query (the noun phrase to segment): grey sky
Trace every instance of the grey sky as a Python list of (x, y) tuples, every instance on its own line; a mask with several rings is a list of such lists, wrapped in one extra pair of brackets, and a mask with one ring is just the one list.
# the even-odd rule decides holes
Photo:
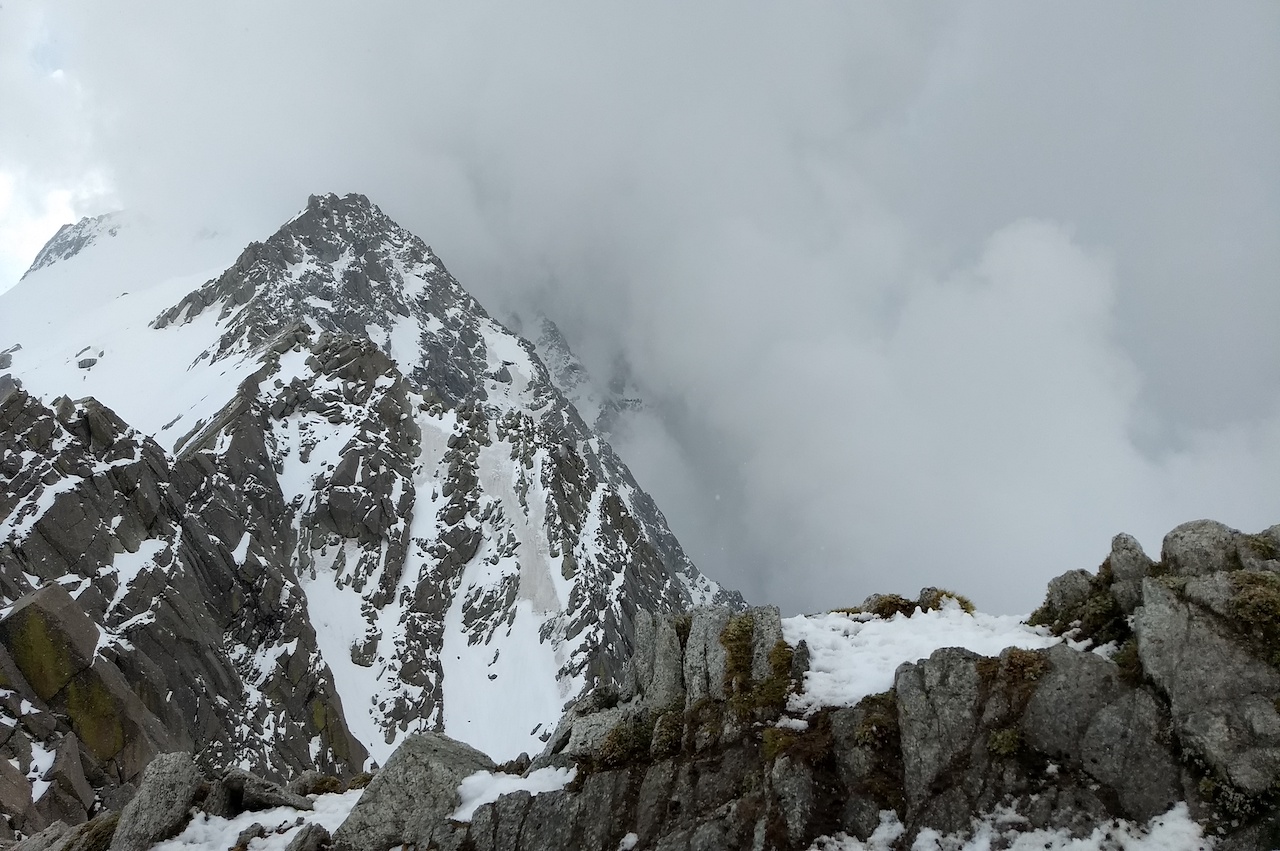
[(497, 312), (544, 305), (595, 369), (624, 354), (654, 407), (632, 425), (620, 447), (698, 563), (715, 577), (792, 612), (855, 603), (872, 590), (914, 593), (924, 583), (954, 587), (996, 612), (1031, 609), (1052, 574), (1099, 563), (1114, 532), (1132, 531), (1153, 551), (1173, 524), (1207, 515), (1253, 530), (1280, 520), (1280, 172), (1280, 5), (1273, 3), (715, 3), (687, 4), (307, 3), (170, 5), (87, 2), (5, 2), (0, 20), (0, 285), (21, 272), (20, 228), (52, 227), (50, 205), (82, 215), (120, 206), (261, 238), (318, 191), (362, 191), (432, 244), (464, 284)]

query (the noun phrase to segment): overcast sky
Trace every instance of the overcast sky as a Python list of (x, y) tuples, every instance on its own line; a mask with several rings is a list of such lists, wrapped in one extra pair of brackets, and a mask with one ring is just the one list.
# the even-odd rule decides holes
[(924, 584), (955, 588), (989, 611), (1027, 611), (1041, 600), (1046, 579), (1069, 568), (1097, 568), (1115, 532), (1134, 532), (1153, 554), (1172, 525), (1208, 516), (1254, 532), (1280, 520), (1280, 3), (845, 3), (674, 2), (434, 3), (227, 2), (199, 4), (6, 0), (0, 8), (0, 291), (11, 284), (60, 222), (120, 207), (263, 239), (318, 191), (361, 191), (433, 245), (460, 281), (496, 313), (544, 308), (601, 375), (621, 355), (651, 403), (618, 443), (697, 563), (715, 578), (790, 612), (853, 604), (875, 590), (914, 594)]

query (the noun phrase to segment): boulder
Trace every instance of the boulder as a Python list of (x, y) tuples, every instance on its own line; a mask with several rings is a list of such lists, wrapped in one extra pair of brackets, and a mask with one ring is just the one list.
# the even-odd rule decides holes
[(191, 755), (187, 753), (166, 753), (158, 756), (147, 766), (137, 792), (121, 814), (109, 851), (145, 851), (158, 842), (176, 835), (188, 821), (192, 804), (203, 781)]
[(1046, 594), (1046, 606), (1053, 612), (1062, 612), (1076, 605), (1088, 597), (1092, 589), (1092, 576), (1085, 570), (1078, 569), (1067, 572), (1052, 579), (1048, 584)]
[(86, 779), (81, 761), (79, 741), (74, 733), (69, 733), (59, 742), (53, 764), (44, 779), (52, 781), (55, 786), (75, 800), (86, 813), (92, 808), (96, 796)]
[(1113, 580), (1111, 591), (1117, 602), (1125, 613), (1131, 613), (1141, 602), (1141, 588), (1143, 579), (1150, 573), (1155, 564), (1145, 553), (1138, 541), (1130, 535), (1121, 533), (1113, 537), (1109, 559)]
[(1172, 805), (1181, 799), (1180, 768), (1170, 752), (1167, 742), (1168, 717), (1166, 712), (1148, 692), (1130, 688), (1121, 698), (1100, 710), (1091, 721), (1080, 742), (1080, 759), (1089, 775), (1115, 790), (1125, 813), (1130, 817), (1143, 822), (1169, 810)]
[(313, 810), (313, 804), (309, 799), (300, 794), (288, 790), (275, 783), (258, 777), (240, 768), (232, 768), (223, 775), (222, 782), (229, 794), (231, 806), (234, 812), (256, 811), (285, 806), (300, 810)]
[(402, 743), (371, 782), (346, 820), (333, 834), (334, 848), (349, 851), (384, 851), (402, 843), (427, 848), (435, 835), (448, 836), (447, 818), (459, 804), (458, 786), (464, 778), (479, 771), (492, 770), (496, 767), (487, 756), (470, 746), (438, 733), (427, 732), (411, 736)]
[(317, 823), (310, 823), (303, 826), (294, 836), (286, 847), (285, 851), (318, 851), (329, 847), (331, 837), (327, 829)]
[[(0, 758), (0, 813), (17, 818), (23, 814), (31, 803), (32, 789), (31, 784), (25, 774), (12, 764), (9, 759)], [(21, 827), (23, 823), (19, 822), (16, 826)]]
[(1183, 576), (1200, 576), (1211, 573), (1239, 568), (1240, 564), (1237, 548), (1241, 533), (1219, 522), (1208, 520), (1198, 520), (1179, 525), (1166, 535), (1162, 544), (1162, 561), (1172, 574)]
[(103, 851), (108, 848), (118, 824), (119, 814), (108, 811), (102, 813), (85, 823), (70, 829), (51, 847), (49, 851)]
[(61, 841), (70, 831), (69, 825), (61, 821), (57, 821), (13, 846), (8, 851), (53, 851), (61, 846)]

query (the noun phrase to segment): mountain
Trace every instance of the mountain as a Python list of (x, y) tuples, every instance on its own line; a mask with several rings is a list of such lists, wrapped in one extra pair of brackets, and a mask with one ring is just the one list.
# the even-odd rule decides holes
[[(60, 230), (18, 286), (0, 298), (0, 630), (6, 637), (0, 665), (14, 789), (40, 791), (48, 760), (78, 761), (98, 799), (131, 787), (151, 754), (191, 749), (205, 767), (237, 765), (271, 778), (316, 768), (344, 775), (384, 761), (411, 732), (439, 728), (501, 760), (542, 749), (566, 703), (591, 686), (618, 680), (634, 639), (636, 612), (676, 612), (712, 602), (742, 609), (742, 598), (700, 574), (625, 465), (561, 391), (532, 346), (492, 319), (427, 246), (360, 195), (310, 197), (305, 209), (266, 239), (238, 251), (214, 234), (179, 244), (154, 225), (117, 213)], [(31, 824), (77, 810), (60, 787), (33, 805)], [(34, 683), (20, 676), (34, 660), (58, 674)], [(117, 717), (137, 718), (137, 729), (117, 729)]]

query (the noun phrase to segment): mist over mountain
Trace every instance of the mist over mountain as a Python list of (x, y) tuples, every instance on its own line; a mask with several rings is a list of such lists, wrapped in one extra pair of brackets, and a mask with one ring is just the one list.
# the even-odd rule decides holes
[[(655, 413), (624, 359), (595, 378), (552, 318), (535, 312), (497, 322), (425, 243), (361, 195), (315, 195), (274, 233), (244, 245), (224, 232), (191, 233), (126, 212), (83, 219), (58, 231), (0, 306), (0, 842), (16, 851), (171, 850), (382, 851), (397, 847), (518, 851), (626, 848), (885, 851), (924, 847), (1146, 848), (1239, 851), (1276, 847), (1280, 774), (1280, 525), (1249, 534), (1210, 520), (1183, 523), (1164, 537), (1157, 561), (1131, 535), (1115, 535), (1100, 568), (1060, 574), (1030, 619), (981, 613), (961, 591), (871, 594), (860, 604), (784, 619), (776, 606), (755, 606), (695, 568), (659, 506), (613, 448)], [(1051, 230), (1030, 227), (989, 259), (988, 275), (1015, 285), (1025, 240), (1060, 249)]]

